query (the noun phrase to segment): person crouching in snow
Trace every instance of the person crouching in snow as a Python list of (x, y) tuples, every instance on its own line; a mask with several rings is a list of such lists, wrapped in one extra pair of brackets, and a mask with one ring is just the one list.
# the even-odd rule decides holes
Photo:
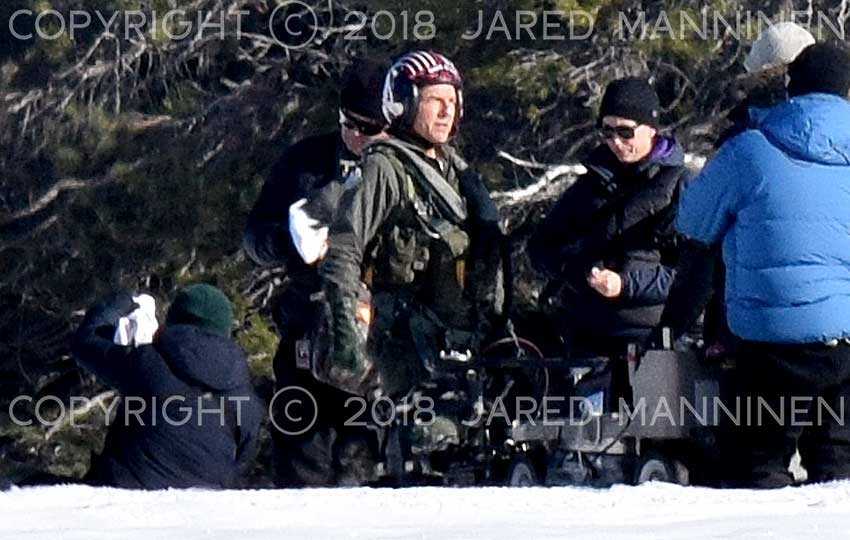
[(153, 343), (131, 346), (116, 344), (113, 338), (120, 320), (138, 308), (130, 293), (118, 292), (98, 302), (88, 311), (73, 340), (71, 352), (80, 365), (93, 372), (100, 381), (117, 389), (124, 398), (109, 428), (103, 452), (94, 458), (86, 480), (94, 484), (137, 489), (156, 489), (198, 487), (219, 488), (239, 487), (242, 470), (253, 459), (262, 408), (251, 387), (247, 363), (241, 350), (230, 337), (233, 314), (230, 302), (220, 289), (199, 283), (179, 291), (167, 314), (166, 326), (158, 331)]

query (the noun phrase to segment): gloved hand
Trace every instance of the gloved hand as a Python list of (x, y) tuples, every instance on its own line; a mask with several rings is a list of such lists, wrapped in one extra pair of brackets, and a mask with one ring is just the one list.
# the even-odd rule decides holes
[(114, 326), (121, 317), (128, 315), (140, 306), (133, 301), (133, 295), (130, 291), (124, 290), (120, 290), (102, 298), (91, 307), (87, 312), (86, 319), (91, 320), (96, 320), (98, 326)]
[(133, 312), (138, 306), (133, 300), (132, 292), (121, 290), (100, 299), (87, 312), (77, 332), (78, 336), (86, 336), (93, 333), (102, 338), (112, 341), (116, 326), (121, 318)]
[(121, 317), (129, 314), (139, 307), (137, 303), (133, 300), (133, 293), (128, 290), (119, 290), (102, 298), (96, 305), (103, 306), (104, 309), (114, 311), (120, 314)]
[(328, 291), (327, 296), (332, 315), (333, 350), (328, 377), (333, 385), (345, 391), (358, 395), (363, 395), (375, 384), (374, 367), (366, 354), (366, 345), (358, 330), (355, 315), (356, 301), (335, 291)]
[(352, 369), (346, 368), (336, 365), (332, 365), (328, 374), (329, 383), (339, 389), (357, 396), (369, 396), (370, 392), (380, 386), (373, 364), (367, 359), (363, 358), (363, 355), (347, 351), (339, 356), (335, 355), (335, 361), (355, 360), (359, 362), (358, 366)]

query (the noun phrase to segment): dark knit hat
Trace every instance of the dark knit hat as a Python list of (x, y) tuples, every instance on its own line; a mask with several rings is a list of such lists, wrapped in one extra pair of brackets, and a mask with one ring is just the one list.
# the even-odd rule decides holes
[(386, 70), (378, 63), (368, 60), (357, 60), (344, 72), (340, 100), (340, 108), (357, 114), (373, 120), (381, 124), (385, 123), (382, 111), (382, 98), (384, 78)]
[(210, 333), (224, 337), (229, 337), (231, 333), (233, 314), (231, 303), (221, 290), (213, 286), (205, 284), (197, 284), (185, 288), (179, 291), (167, 314), (166, 324), (184, 324), (196, 326)]
[(603, 96), (599, 114), (598, 122), (600, 125), (604, 116), (616, 116), (632, 120), (638, 123), (657, 127), (659, 118), (659, 99), (655, 91), (646, 80), (634, 77), (629, 77), (616, 80), (609, 83)]
[(812, 45), (803, 50), (788, 67), (789, 82), (788, 87), (788, 94), (792, 97), (815, 92), (833, 94), (846, 98), (850, 89), (850, 53), (846, 47), (837, 43), (822, 43)]

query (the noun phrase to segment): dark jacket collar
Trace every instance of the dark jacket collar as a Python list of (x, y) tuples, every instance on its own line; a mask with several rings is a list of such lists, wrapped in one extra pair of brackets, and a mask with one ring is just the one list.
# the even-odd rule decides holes
[(619, 161), (604, 142), (594, 149), (584, 164), (589, 169), (597, 171), (601, 169), (607, 171), (609, 176), (616, 176), (632, 174), (641, 174), (658, 167), (677, 167), (684, 166), (684, 152), (680, 144), (672, 137), (659, 136), (649, 156), (640, 162), (632, 164), (625, 164)]

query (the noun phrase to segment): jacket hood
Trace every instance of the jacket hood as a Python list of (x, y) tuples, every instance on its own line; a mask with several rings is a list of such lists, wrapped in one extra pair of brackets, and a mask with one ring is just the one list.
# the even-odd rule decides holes
[(658, 136), (654, 147), (647, 159), (646, 158), (645, 163), (653, 163), (665, 166), (680, 166), (684, 165), (685, 156), (684, 151), (679, 143), (674, 138), (665, 136)]
[(752, 107), (747, 108), (747, 129), (751, 128), (755, 129), (759, 127), (769, 115), (771, 110), (770, 108)]
[(247, 364), (241, 350), (231, 339), (208, 333), (197, 327), (189, 325), (170, 325), (165, 327), (157, 343), (157, 348), (175, 375), (187, 384), (220, 392), (244, 388), (250, 379)]
[(792, 158), (812, 163), (837, 166), (850, 165), (850, 102), (841, 97), (829, 94), (812, 93), (794, 98), (771, 109), (757, 129), (774, 145)]

